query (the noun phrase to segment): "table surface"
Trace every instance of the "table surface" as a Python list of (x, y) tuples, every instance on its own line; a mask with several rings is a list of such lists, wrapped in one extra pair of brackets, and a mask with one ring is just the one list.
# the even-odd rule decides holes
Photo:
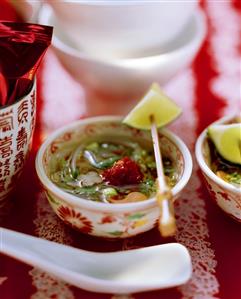
[[(175, 204), (177, 219), (178, 231), (174, 240), (187, 246), (192, 257), (193, 273), (191, 280), (186, 284), (177, 288), (123, 296), (93, 293), (82, 290), (55, 279), (46, 273), (0, 254), (0, 298), (5, 299), (45, 299), (54, 298), (58, 299), (91, 298), (127, 299), (161, 298), (165, 299), (188, 298), (204, 299), (213, 298), (235, 299), (241, 298), (241, 253), (240, 225), (220, 210), (211, 200), (205, 188), (203, 180), (194, 155), (194, 149), (195, 141), (202, 130), (213, 121), (224, 115), (240, 111), (240, 29), (239, 25), (241, 8), (239, 1), (203, 1), (202, 5), (208, 20), (208, 35), (197, 57), (190, 67), (184, 70), (163, 88), (183, 109), (183, 114), (170, 128), (186, 142), (191, 151), (194, 163), (193, 174), (187, 187)], [(123, 250), (158, 244), (167, 242), (160, 237), (157, 229), (129, 239), (114, 241), (108, 241), (95, 238), (73, 231), (62, 223), (55, 215), (48, 204), (35, 174), (34, 163), (36, 153), (44, 138), (53, 130), (74, 120), (87, 116), (85, 99), (82, 87), (69, 76), (60, 64), (50, 48), (38, 74), (38, 106), (37, 121), (33, 147), (23, 175), (17, 184), (16, 191), (11, 198), (15, 206), (1, 225), (11, 229), (84, 249), (96, 251), (106, 251)], [(0, 19), (17, 20), (16, 14), (7, 1), (1, 0)], [(111, 102), (106, 99), (106, 105), (110, 108)]]

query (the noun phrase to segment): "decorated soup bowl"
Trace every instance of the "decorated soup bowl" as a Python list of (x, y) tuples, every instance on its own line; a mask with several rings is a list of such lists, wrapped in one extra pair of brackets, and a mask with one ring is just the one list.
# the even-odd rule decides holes
[[(110, 116), (101, 116), (78, 121), (56, 131), (42, 144), (36, 158), (36, 168), (38, 176), (45, 190), (48, 201), (57, 215), (67, 224), (81, 232), (96, 236), (115, 238), (123, 238), (133, 236), (151, 229), (155, 226), (160, 212), (155, 197), (155, 163), (152, 153), (152, 144), (150, 132), (132, 128), (122, 123), (120, 117)], [(159, 133), (162, 154), (164, 158), (164, 162), (167, 179), (171, 186), (173, 195), (175, 200), (188, 181), (192, 171), (192, 159), (186, 146), (179, 138), (169, 131), (162, 129)], [(91, 169), (87, 161), (98, 168)], [(103, 161), (99, 159), (100, 155), (104, 157)], [(107, 185), (102, 186), (103, 180)], [(108, 164), (113, 164), (108, 169)], [(115, 155), (110, 156), (110, 152)]]
[[(227, 214), (236, 220), (241, 222), (241, 189), (240, 185), (231, 183), (227, 181), (224, 177), (223, 171), (215, 171), (212, 166), (213, 160), (213, 148), (210, 142), (207, 134), (208, 130), (206, 128), (200, 135), (197, 141), (195, 150), (196, 154), (196, 158), (205, 179), (206, 185), (211, 197), (220, 208)], [(219, 120), (212, 124), (230, 124), (238, 122), (238, 117), (234, 116), (228, 116)], [(236, 167), (236, 165), (232, 165), (232, 167)], [(227, 162), (225, 160), (225, 165)]]

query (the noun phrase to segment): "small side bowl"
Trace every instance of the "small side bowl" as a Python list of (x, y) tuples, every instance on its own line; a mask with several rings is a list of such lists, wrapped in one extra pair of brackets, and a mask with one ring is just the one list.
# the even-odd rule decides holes
[[(63, 191), (52, 182), (49, 177), (50, 173), (50, 167), (54, 161), (53, 157), (63, 150), (63, 147), (73, 144), (78, 145), (83, 139), (90, 138), (93, 140), (96, 136), (107, 135), (118, 137), (139, 138), (144, 141), (151, 138), (149, 131), (143, 131), (131, 128), (121, 123), (121, 118), (114, 116), (101, 116), (78, 121), (59, 129), (54, 133), (43, 143), (38, 152), (36, 159), (36, 166), (37, 174), (45, 190), (49, 202), (56, 214), (67, 224), (80, 231), (91, 235), (112, 238), (123, 238), (136, 235), (152, 229), (155, 225), (159, 217), (159, 210), (155, 198), (151, 198), (145, 201), (132, 203), (108, 204), (83, 199), (67, 193)], [(190, 177), (192, 170), (192, 160), (189, 151), (184, 143), (175, 135), (169, 131), (164, 129), (160, 131), (160, 140), (162, 152), (166, 155), (173, 161), (178, 173), (178, 181), (172, 190), (175, 199), (187, 183)]]
[[(207, 127), (200, 135), (197, 140), (195, 148), (195, 152), (197, 161), (201, 169), (203, 175), (205, 179), (207, 188), (212, 198), (219, 207), (226, 213), (237, 221), (241, 222), (241, 188), (237, 188), (218, 177), (210, 168), (210, 152), (207, 140)], [(214, 123), (222, 124), (229, 123), (233, 120), (235, 116), (227, 116), (218, 120)]]

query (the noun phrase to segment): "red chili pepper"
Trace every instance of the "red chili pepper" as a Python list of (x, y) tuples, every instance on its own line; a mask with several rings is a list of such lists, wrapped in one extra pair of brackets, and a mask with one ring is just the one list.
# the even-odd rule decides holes
[(143, 175), (138, 164), (134, 161), (132, 160), (128, 157), (124, 157), (116, 162), (114, 164), (111, 168), (107, 169), (102, 173), (102, 177), (104, 181), (111, 185), (118, 186), (134, 184), (140, 183), (143, 178)]

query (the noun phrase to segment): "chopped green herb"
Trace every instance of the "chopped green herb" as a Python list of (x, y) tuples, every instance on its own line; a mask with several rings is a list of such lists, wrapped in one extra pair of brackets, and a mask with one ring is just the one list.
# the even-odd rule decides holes
[(107, 197), (112, 196), (114, 196), (118, 194), (116, 190), (116, 189), (109, 187), (110, 188), (106, 188), (102, 190), (103, 194)]
[[(67, 156), (57, 159), (56, 165), (51, 174), (51, 180), (64, 191), (79, 197), (94, 201), (109, 202), (114, 198), (116, 202), (125, 198), (132, 192), (138, 192), (142, 193), (149, 199), (156, 191), (156, 168), (154, 154), (152, 148), (145, 148), (136, 142), (126, 141), (114, 142), (104, 141), (102, 142), (93, 142), (81, 147), (79, 146), (72, 150)], [(133, 169), (129, 166), (130, 169), (120, 170), (125, 166), (119, 166), (118, 161), (128, 158), (140, 169), (141, 176), (141, 180), (135, 183), (125, 184), (119, 184), (119, 182), (124, 181), (122, 177), (117, 177), (115, 181), (111, 183), (105, 180), (104, 171), (112, 169), (115, 167), (120, 167), (118, 175), (129, 176), (133, 173)], [(167, 181), (170, 186), (175, 185), (176, 181), (175, 169), (171, 160), (164, 158), (163, 162), (165, 174), (168, 179)], [(132, 163), (127, 164), (132, 166)]]

